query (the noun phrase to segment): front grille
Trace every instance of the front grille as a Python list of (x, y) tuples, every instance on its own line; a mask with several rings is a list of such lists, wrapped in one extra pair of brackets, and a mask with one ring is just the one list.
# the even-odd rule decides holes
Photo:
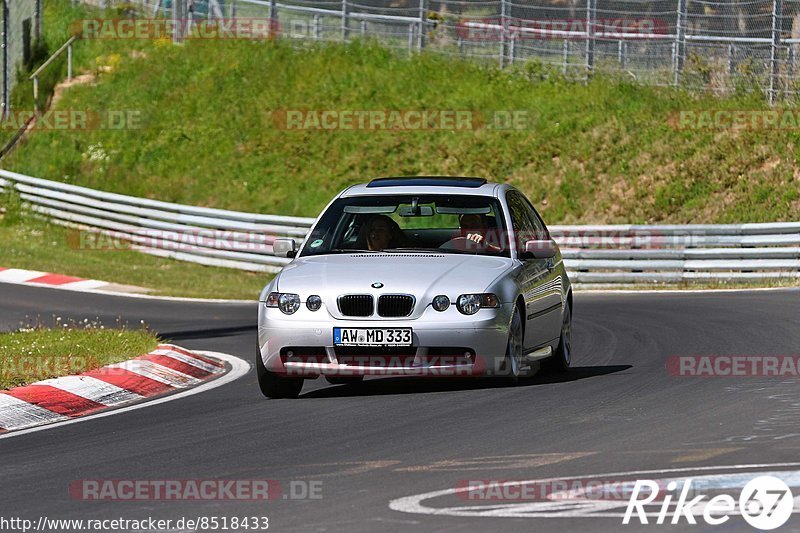
[(364, 317), (371, 316), (374, 311), (374, 301), (372, 295), (343, 295), (338, 298), (338, 305), (340, 313), (345, 316)]
[(414, 297), (407, 295), (380, 295), (378, 303), (378, 314), (383, 317), (404, 317), (410, 315), (413, 309), (414, 303)]

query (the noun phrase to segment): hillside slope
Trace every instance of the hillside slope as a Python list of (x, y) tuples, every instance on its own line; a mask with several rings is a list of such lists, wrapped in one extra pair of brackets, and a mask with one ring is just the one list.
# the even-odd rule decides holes
[[(36, 131), (5, 162), (5, 167), (23, 173), (124, 193), (186, 203), (268, 213), (315, 216), (333, 194), (349, 184), (382, 175), (431, 174), (478, 175), (515, 184), (530, 196), (550, 223), (736, 222), (798, 219), (800, 215), (800, 179), (797, 130), (679, 130), (674, 127), (674, 114), (683, 110), (760, 109), (765, 106), (758, 95), (720, 100), (711, 96), (695, 97), (669, 89), (643, 88), (623, 81), (598, 78), (586, 86), (542, 75), (542, 67), (533, 64), (506, 71), (436, 56), (399, 57), (369, 42), (294, 49), (287, 42), (191, 41), (179, 47), (163, 41), (110, 42), (105, 56), (102, 41), (82, 42), (98, 55), (93, 63), (98, 83), (69, 88), (57, 104), (60, 109), (133, 112), (140, 123), (138, 129), (78, 131)], [(397, 110), (468, 111), (477, 125), (466, 130), (356, 130), (284, 129), (286, 110), (351, 112)], [(522, 112), (527, 121), (520, 130), (490, 128), (496, 113)]]

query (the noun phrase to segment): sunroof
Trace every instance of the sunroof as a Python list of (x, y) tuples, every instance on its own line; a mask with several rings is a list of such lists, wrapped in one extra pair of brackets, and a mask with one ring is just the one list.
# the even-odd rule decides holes
[(388, 177), (373, 179), (367, 186), (368, 188), (383, 187), (410, 186), (414, 187), (435, 186), (443, 186), (473, 188), (477, 188), (487, 183), (487, 179), (474, 177), (424, 176), (417, 177)]

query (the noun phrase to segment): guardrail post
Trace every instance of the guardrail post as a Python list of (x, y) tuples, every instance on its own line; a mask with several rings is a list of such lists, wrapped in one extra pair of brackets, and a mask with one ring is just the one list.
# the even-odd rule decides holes
[[(276, 0), (270, 0), (269, 9), (269, 15), (270, 35), (274, 31), (279, 32), (279, 29), (277, 23), (278, 18)], [(277, 30), (273, 30), (274, 27)]]
[(182, 43), (185, 20), (184, 11), (184, 0), (173, 0), (172, 14), (173, 24), (173, 34), (172, 39), (174, 44)]
[(427, 17), (427, 11), (426, 7), (425, 0), (419, 0), (419, 28), (417, 48), (420, 52), (425, 46), (426, 29)]
[(500, 63), (501, 67), (504, 67), (507, 61), (507, 57), (508, 53), (507, 48), (507, 42), (509, 25), (508, 18), (508, 0), (501, 0), (500, 6), (501, 10), (500, 23), (501, 21), (500, 48)]
[(360, 22), (360, 34), (362, 38), (366, 36), (367, 30), (367, 22), (364, 18)]
[(516, 57), (516, 35), (512, 34), (510, 38), (509, 45), (509, 64), (513, 65), (515, 61)]
[(342, 40), (346, 42), (349, 36), (349, 16), (348, 5), (347, 0), (342, 0), (341, 18), (342, 20)]
[(676, 39), (673, 45), (673, 83), (676, 87), (679, 83), (684, 64), (686, 43), (685, 38), (685, 33), (687, 10), (687, 4), (686, 0), (678, 0), (678, 6), (676, 18)]
[(594, 28), (596, 17), (596, 0), (586, 0), (586, 18), (585, 22), (586, 44), (586, 51), (585, 64), (587, 79), (590, 77), (594, 68), (595, 56), (595, 33)]
[(319, 14), (314, 14), (313, 21), (313, 40), (320, 40), (321, 28), (321, 18)]
[(569, 54), (569, 42), (568, 38), (563, 39), (562, 52), (562, 74), (565, 75), (567, 74), (567, 70)]
[(413, 51), (414, 45), (414, 29), (415, 25), (413, 23), (409, 23), (408, 28), (408, 51), (410, 55)]
[(10, 18), (9, 13), (8, 2), (3, 1), (1, 6), (2, 14), (2, 70), (3, 88), (2, 117), (5, 118), (9, 116), (10, 110), (10, 94), (11, 90), (10, 73), (10, 67), (8, 31)]
[(773, 0), (772, 19), (772, 41), (770, 55), (770, 72), (769, 101), (770, 105), (774, 105), (776, 96), (778, 82), (777, 78), (779, 74), (777, 54), (781, 39), (782, 11), (783, 0)]

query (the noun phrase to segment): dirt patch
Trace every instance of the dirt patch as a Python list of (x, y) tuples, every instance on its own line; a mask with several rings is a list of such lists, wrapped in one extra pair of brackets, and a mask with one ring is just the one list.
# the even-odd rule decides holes
[(55, 107), (55, 106), (63, 96), (65, 90), (66, 90), (73, 86), (94, 84), (96, 77), (94, 73), (87, 73), (76, 76), (69, 80), (64, 80), (55, 87), (51, 103), (51, 107)]

